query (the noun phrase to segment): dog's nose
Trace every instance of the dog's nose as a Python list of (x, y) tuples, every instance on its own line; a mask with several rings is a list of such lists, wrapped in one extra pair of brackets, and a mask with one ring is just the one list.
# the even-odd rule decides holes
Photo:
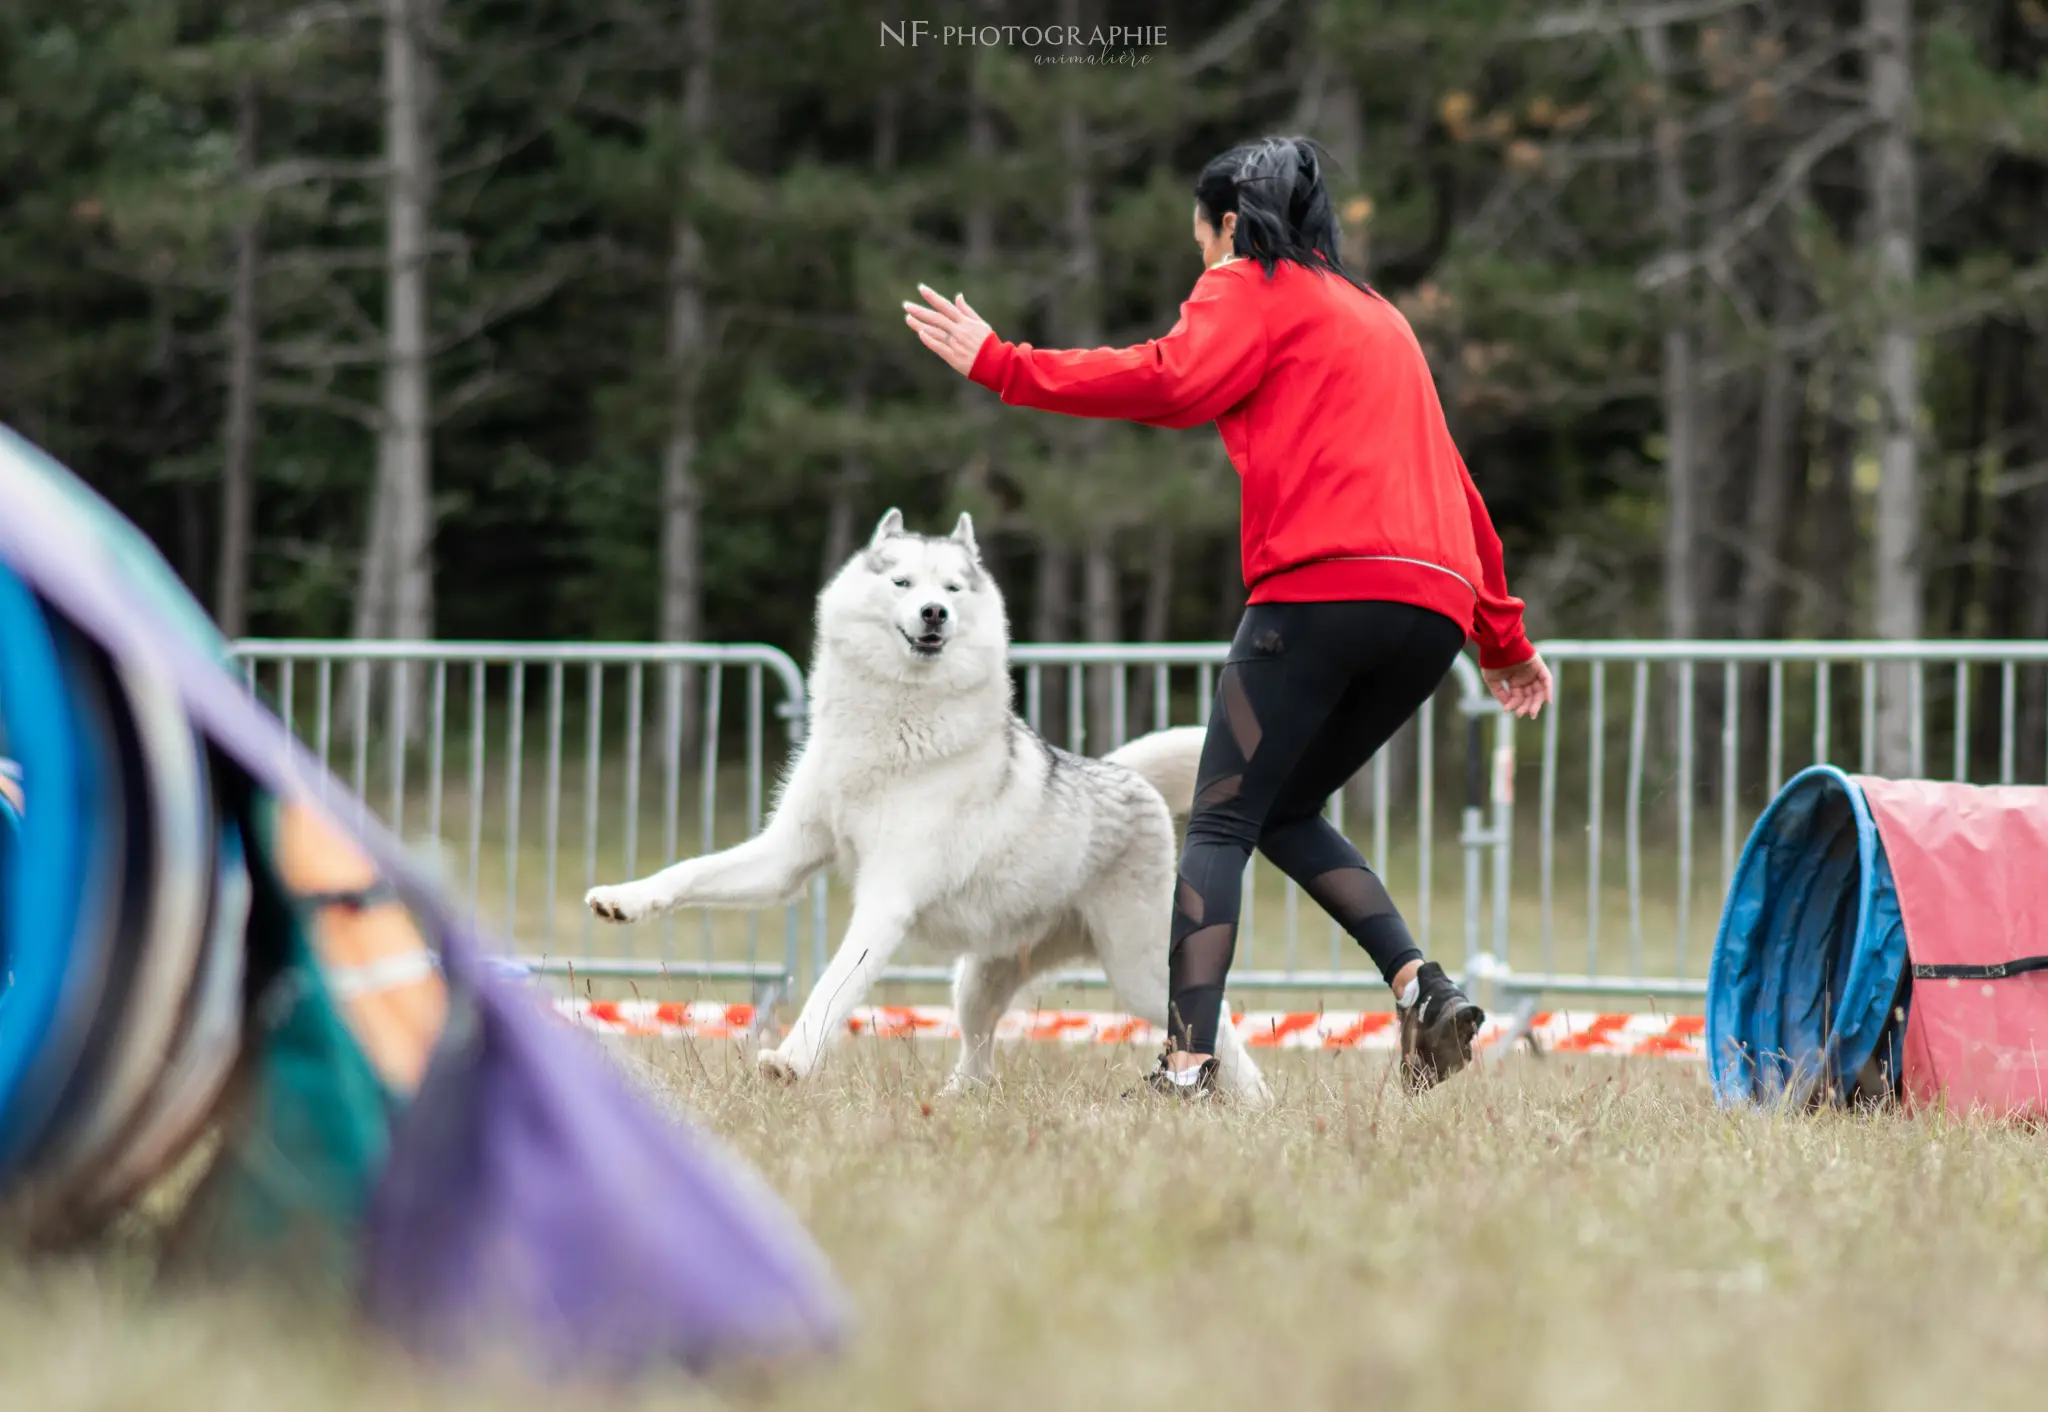
[(935, 630), (946, 622), (949, 616), (948, 609), (941, 603), (928, 603), (921, 608), (921, 619), (928, 630)]

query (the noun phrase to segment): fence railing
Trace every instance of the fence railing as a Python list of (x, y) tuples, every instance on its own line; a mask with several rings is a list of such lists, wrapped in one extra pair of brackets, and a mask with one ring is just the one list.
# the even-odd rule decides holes
[(235, 645), (248, 678), (299, 737), (400, 837), (436, 858), (445, 880), (527, 964), (542, 971), (786, 985), (799, 969), (804, 935), (824, 925), (824, 886), (779, 914), (708, 912), (627, 929), (603, 927), (581, 905), (587, 888), (741, 841), (759, 830), (774, 780), (805, 726), (804, 677), (789, 656), (769, 646), (340, 642), (253, 640)]
[[(1558, 700), (1539, 723), (1518, 726), (1493, 703), (1465, 658), (1436, 700), (1331, 803), (1330, 814), (1383, 876), (1423, 944), (1492, 995), (1529, 1005), (1542, 993), (1661, 1004), (1700, 996), (1725, 886), (1752, 821), (1785, 778), (1811, 762), (1992, 783), (2048, 780), (2048, 643), (1786, 643), (1550, 642), (1543, 648), (1558, 677)], [(848, 907), (841, 885), (821, 878), (799, 904), (771, 913), (695, 912), (624, 930), (597, 923), (580, 905), (585, 888), (736, 842), (759, 830), (779, 769), (805, 730), (804, 677), (787, 655), (765, 646), (569, 645), (248, 641), (238, 646), (251, 680), (315, 752), (407, 841), (438, 853), (445, 879), (528, 964), (553, 972), (788, 988), (820, 973)], [(1055, 744), (1097, 755), (1146, 730), (1206, 721), (1226, 643), (1149, 645), (1022, 645), (1012, 650), (1019, 710)], [(1380, 978), (1355, 945), (1272, 866), (1256, 858), (1248, 874), (1232, 989), (1311, 992), (1377, 988)], [(948, 980), (950, 968), (911, 960), (884, 979), (917, 986)], [(1905, 722), (1889, 762), (1879, 726)], [(1517, 818), (1514, 798), (1534, 785), (1536, 807)], [(1075, 971), (1054, 984), (1100, 984), (1099, 975)]]
[[(736, 842), (759, 830), (774, 777), (804, 730), (804, 680), (792, 660), (773, 647), (247, 641), (236, 645), (249, 679), (309, 747), (404, 839), (438, 856), (445, 879), (531, 967), (580, 975), (794, 986), (822, 972), (847, 903), (839, 883), (820, 878), (803, 902), (776, 915), (703, 911), (623, 930), (598, 924), (580, 905), (586, 888)], [(1425, 941), (1455, 911), (1467, 970), (1480, 970), (1505, 935), (1505, 795), (1489, 816), (1490, 761), (1481, 732), (1501, 715), (1464, 659), (1440, 699), (1330, 807), (1379, 870), (1408, 881), (1409, 918)], [(1228, 644), (1018, 646), (1012, 650), (1019, 710), (1055, 743), (1098, 755), (1147, 730), (1205, 722)], [(1248, 875), (1233, 988), (1312, 992), (1379, 986), (1379, 975), (1332, 922), (1318, 957), (1299, 888), (1256, 859)], [(1457, 814), (1439, 806), (1440, 783), (1460, 746), (1472, 762)], [(928, 984), (950, 980), (950, 966), (913, 962), (885, 972), (885, 983)], [(1073, 970), (1046, 984), (1100, 985), (1100, 973)]]
[[(1671, 998), (1703, 995), (1713, 935), (1742, 844), (1763, 807), (1790, 775), (1813, 763), (1831, 763), (1851, 771), (1985, 783), (2041, 783), (2048, 778), (2048, 642), (1556, 642), (1542, 644), (1559, 684), (1554, 707), (1520, 736), (1539, 740), (1534, 838), (1534, 898), (1517, 886), (1508, 941), (1489, 958), (1494, 988), (1521, 995), (1561, 992)], [(1887, 741), (1886, 721), (1903, 725), (1903, 734)]]

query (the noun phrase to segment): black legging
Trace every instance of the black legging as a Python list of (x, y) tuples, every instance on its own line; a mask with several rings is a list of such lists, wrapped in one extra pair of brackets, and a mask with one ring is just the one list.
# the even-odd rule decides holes
[(1301, 886), (1364, 947), (1388, 980), (1421, 954), (1389, 895), (1358, 851), (1322, 814), (1328, 800), (1436, 690), (1466, 640), (1460, 625), (1439, 613), (1397, 602), (1261, 603), (1248, 607), (1217, 683), (1179, 875), (1170, 954), (1172, 1036), (1176, 1049), (1213, 1055), (1225, 980), (1233, 955), (1243, 872), (1254, 846)]

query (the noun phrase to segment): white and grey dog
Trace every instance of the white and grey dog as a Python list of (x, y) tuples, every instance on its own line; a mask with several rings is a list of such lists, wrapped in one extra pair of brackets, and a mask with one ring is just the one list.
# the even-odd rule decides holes
[[(592, 889), (586, 902), (599, 917), (628, 924), (683, 907), (764, 907), (788, 900), (821, 868), (836, 867), (851, 886), (854, 909), (844, 938), (782, 1045), (758, 1055), (765, 1072), (793, 1080), (812, 1071), (881, 972), (906, 944), (958, 961), (953, 999), (964, 1042), (948, 1092), (991, 1081), (996, 1022), (1025, 981), (1065, 962), (1094, 959), (1126, 1010), (1162, 1028), (1167, 1020), (1169, 927), (1177, 864), (1172, 815), (1190, 809), (1202, 734), (1191, 727), (1150, 734), (1097, 761), (1055, 749), (1013, 712), (1004, 600), (981, 564), (968, 515), (944, 539), (909, 534), (893, 509), (819, 596), (807, 735), (764, 831), (732, 849), (684, 861), (639, 881)], [(1266, 1086), (1232, 1026), (1219, 1030), (1218, 1076), (1226, 1092), (1263, 1099)]]

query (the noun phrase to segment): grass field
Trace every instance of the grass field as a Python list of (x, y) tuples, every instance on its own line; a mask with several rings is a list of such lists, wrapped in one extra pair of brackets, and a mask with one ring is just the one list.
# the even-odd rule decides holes
[(1512, 1059), (1413, 1101), (1396, 1092), (1378, 1055), (1287, 1055), (1268, 1060), (1282, 1100), (1271, 1112), (1202, 1111), (1120, 1101), (1144, 1058), (1133, 1051), (1010, 1050), (1000, 1092), (952, 1105), (926, 1103), (951, 1055), (934, 1046), (846, 1045), (807, 1089), (762, 1087), (736, 1047), (640, 1048), (623, 1055), (631, 1068), (750, 1157), (810, 1225), (848, 1284), (861, 1325), (843, 1358), (756, 1386), (691, 1386), (676, 1379), (606, 1396), (426, 1374), (341, 1323), (248, 1292), (177, 1303), (147, 1296), (135, 1267), (110, 1260), (0, 1276), (0, 1407), (72, 1409), (521, 1412), (526, 1408), (945, 1409), (1471, 1408), (1770, 1412), (1774, 1409), (2036, 1408), (2048, 1383), (2048, 1199), (2038, 1134), (2014, 1127), (1895, 1115), (1717, 1113), (1687, 1064)]

